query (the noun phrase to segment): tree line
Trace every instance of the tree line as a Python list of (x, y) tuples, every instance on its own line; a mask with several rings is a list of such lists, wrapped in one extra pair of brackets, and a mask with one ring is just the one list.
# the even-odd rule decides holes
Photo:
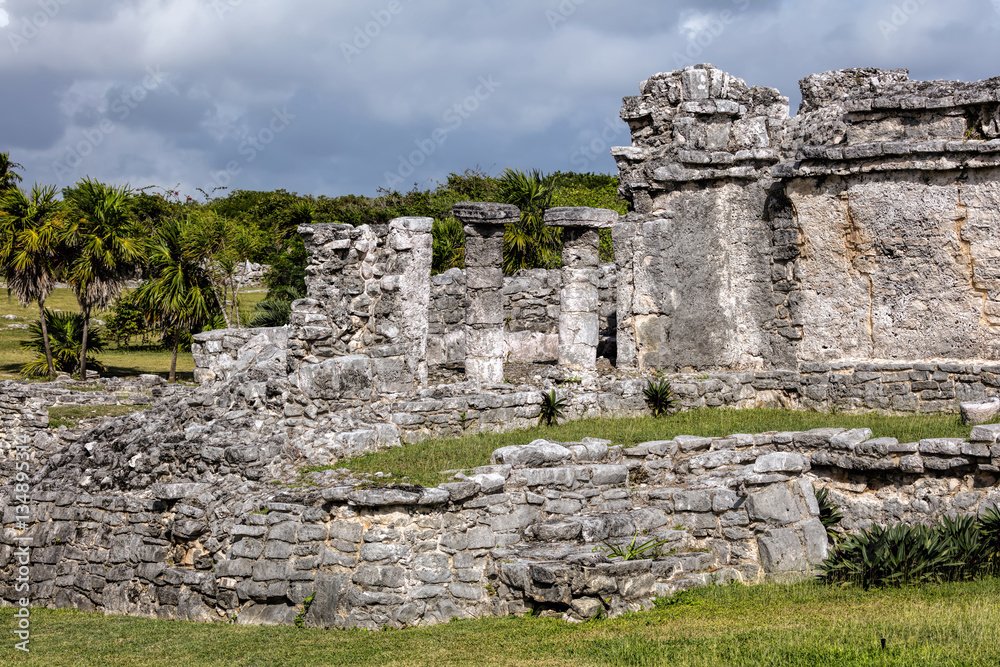
[[(626, 211), (617, 194), (618, 179), (610, 175), (508, 170), (494, 177), (475, 169), (452, 175), (432, 190), (379, 191), (376, 197), (299, 195), (285, 190), (204, 192), (196, 199), (173, 188), (116, 186), (87, 178), (61, 190), (37, 183), (29, 190), (21, 188), (23, 167), (0, 152), (0, 270), (8, 289), (23, 305), (38, 304), (37, 334), (45, 357), (31, 367), (40, 375), (73, 369), (82, 379), (96, 360), (87, 351), (102, 343), (90, 328), (91, 315), (115, 305), (113, 329), (121, 336), (136, 332), (125, 325), (129, 317), (161, 335), (161, 341), (171, 352), (170, 380), (175, 381), (177, 353), (193, 333), (216, 327), (278, 326), (287, 322), (291, 301), (305, 296), (305, 269), (308, 258), (297, 227), (314, 222), (338, 222), (356, 225), (385, 223), (398, 216), (433, 217), (433, 273), (464, 266), (464, 234), (461, 223), (450, 215), (451, 206), (460, 201), (498, 201), (518, 205), (523, 217), (505, 231), (504, 268), (508, 274), (523, 268), (560, 266), (561, 230), (543, 226), (544, 211), (553, 206), (594, 206)], [(264, 280), (269, 292), (247, 322), (240, 312), (240, 270), (247, 261), (269, 265)], [(80, 306), (81, 315), (60, 319), (44, 307), (57, 282), (69, 283)], [(79, 347), (59, 349), (54, 360), (51, 326), (73, 329)], [(609, 235), (602, 238), (602, 260), (612, 259)], [(128, 281), (140, 281), (137, 288), (126, 293)]]

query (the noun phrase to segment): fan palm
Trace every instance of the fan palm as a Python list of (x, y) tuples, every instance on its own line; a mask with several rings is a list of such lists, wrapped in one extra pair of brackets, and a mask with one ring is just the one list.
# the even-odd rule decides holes
[(0, 193), (0, 269), (6, 281), (8, 293), (13, 293), (22, 304), (38, 303), (42, 346), (50, 379), (55, 376), (45, 314), (45, 303), (55, 286), (59, 255), (58, 230), (61, 221), (58, 212), (60, 205), (55, 199), (55, 187), (35, 184), (29, 196), (16, 186)]
[(72, 251), (72, 260), (67, 269), (67, 278), (74, 290), (84, 316), (83, 336), (80, 357), (79, 372), (82, 379), (86, 378), (87, 352), (90, 314), (96, 308), (107, 308), (121, 292), (126, 280), (137, 275), (145, 252), (145, 240), (143, 230), (133, 219), (129, 208), (130, 191), (128, 185), (117, 187), (106, 185), (88, 177), (71, 188), (64, 189), (63, 194), (70, 209), (63, 237)]
[[(36, 353), (36, 357), (21, 368), (21, 374), (28, 376), (40, 376), (46, 374), (53, 363), (57, 371), (70, 372), (77, 367), (82, 341), (84, 318), (80, 313), (59, 313), (45, 308), (39, 321), (30, 324), (28, 331), (29, 339), (21, 344), (22, 348)], [(89, 342), (88, 355), (103, 352), (103, 342), (98, 332), (91, 332)], [(99, 369), (104, 368), (92, 357), (88, 362)]]
[(135, 302), (145, 314), (148, 322), (161, 330), (172, 348), (169, 382), (176, 380), (176, 361), (181, 339), (205, 325), (213, 316), (214, 295), (206, 266), (197, 254), (190, 251), (192, 220), (174, 218), (166, 222), (157, 230), (150, 246), (149, 257), (151, 275), (140, 285), (135, 294)]
[(291, 305), (293, 301), (303, 298), (303, 294), (295, 288), (290, 286), (282, 286), (270, 291), (265, 299), (259, 302), (256, 306), (249, 324), (250, 327), (278, 327), (288, 324), (291, 313)]
[(561, 240), (561, 229), (544, 225), (544, 211), (550, 207), (554, 189), (552, 176), (543, 176), (537, 169), (527, 173), (519, 170), (506, 169), (499, 181), (500, 198), (506, 203), (516, 205), (521, 211), (521, 219), (517, 223), (506, 225), (504, 237), (503, 264), (504, 272), (510, 274), (522, 268), (554, 268), (560, 266)]

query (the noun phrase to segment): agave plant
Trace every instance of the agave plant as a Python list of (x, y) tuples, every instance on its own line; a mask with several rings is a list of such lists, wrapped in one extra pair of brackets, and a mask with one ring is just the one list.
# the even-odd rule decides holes
[(621, 558), (626, 561), (633, 560), (639, 560), (654, 557), (660, 555), (660, 548), (669, 541), (652, 539), (638, 545), (639, 534), (637, 530), (631, 541), (627, 544), (623, 542), (617, 544), (604, 539), (601, 546), (595, 547), (595, 551), (599, 550), (604, 551), (609, 558)]
[(555, 389), (546, 394), (542, 395), (542, 402), (539, 422), (547, 426), (551, 426), (558, 423), (558, 419), (562, 418), (566, 403), (565, 399), (561, 399), (556, 396)]
[(979, 517), (980, 537), (987, 546), (989, 556), (985, 567), (986, 573), (995, 576), (1000, 576), (1000, 508), (994, 506)]
[(650, 408), (654, 417), (659, 417), (668, 413), (673, 407), (677, 400), (668, 382), (664, 378), (655, 382), (652, 380), (647, 381), (647, 385), (643, 392), (646, 403)]
[[(45, 313), (46, 325), (54, 366), (57, 371), (70, 373), (78, 367), (83, 337), (84, 320), (82, 314), (55, 312), (46, 308)], [(29, 339), (21, 344), (22, 348), (34, 352), (36, 357), (21, 368), (21, 374), (28, 376), (43, 376), (48, 374), (48, 366), (44, 346), (44, 337), (40, 321), (36, 321), (29, 326)], [(92, 355), (103, 352), (103, 343), (99, 331), (93, 330), (89, 332), (88, 349), (88, 365), (102, 372), (105, 368)]]
[(935, 526), (897, 524), (890, 527), (875, 526), (840, 540), (833, 552), (820, 567), (822, 578), (827, 582), (859, 585), (866, 588), (965, 580), (997, 572), (1000, 561), (1000, 512), (994, 509), (977, 518), (972, 516), (945, 517)]

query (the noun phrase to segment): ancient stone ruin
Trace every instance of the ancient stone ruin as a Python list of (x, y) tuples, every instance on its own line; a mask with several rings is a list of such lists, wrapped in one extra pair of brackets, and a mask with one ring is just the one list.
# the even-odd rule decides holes
[[(614, 150), (630, 214), (579, 208), (550, 209), (544, 222), (564, 228), (563, 267), (502, 276), (502, 227), (520, 214), (512, 205), (461, 203), (452, 212), (466, 227), (466, 268), (431, 277), (431, 219), (401, 218), (384, 225), (313, 224), (299, 228), (309, 252), (308, 298), (296, 301), (288, 328), (218, 331), (196, 336), (197, 388), (167, 387), (150, 378), (97, 393), (91, 400), (150, 403), (150, 409), (78, 429), (49, 429), (46, 405), (87, 400), (74, 384), (0, 384), (0, 585), (6, 605), (19, 603), (27, 580), (31, 604), (170, 618), (377, 629), (531, 610), (572, 620), (649, 607), (653, 598), (696, 585), (809, 577), (828, 548), (813, 490), (826, 486), (845, 513), (847, 529), (897, 521), (924, 522), (955, 512), (979, 512), (1000, 503), (1000, 426), (976, 426), (968, 438), (898, 442), (863, 429), (729, 435), (718, 439), (681, 436), (625, 449), (596, 436), (572, 443), (537, 442), (495, 451), (491, 462), (432, 489), (353, 476), (342, 471), (305, 472), (355, 456), (432, 437), (534, 426), (544, 393), (554, 391), (566, 401), (568, 417), (645, 414), (644, 388), (653, 371), (665, 372), (683, 407), (767, 405), (846, 411), (957, 412), (960, 401), (988, 398), (1000, 385), (996, 215), (1000, 215), (1000, 82), (913, 82), (901, 71), (845, 70), (806, 77), (800, 114), (789, 118), (787, 98), (705, 65), (651, 77), (622, 107), (634, 145)], [(665, 541), (662, 553), (629, 562), (610, 559), (607, 545), (639, 536)], [(598, 263), (601, 229), (613, 232), (615, 265)]]

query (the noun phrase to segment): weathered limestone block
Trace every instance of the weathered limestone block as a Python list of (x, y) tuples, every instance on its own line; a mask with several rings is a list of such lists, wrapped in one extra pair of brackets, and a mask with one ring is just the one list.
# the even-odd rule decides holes
[(994, 417), (1000, 410), (1000, 397), (994, 397), (987, 400), (971, 402), (964, 402), (960, 403), (960, 408), (963, 421), (966, 425), (972, 425), (985, 423)]

